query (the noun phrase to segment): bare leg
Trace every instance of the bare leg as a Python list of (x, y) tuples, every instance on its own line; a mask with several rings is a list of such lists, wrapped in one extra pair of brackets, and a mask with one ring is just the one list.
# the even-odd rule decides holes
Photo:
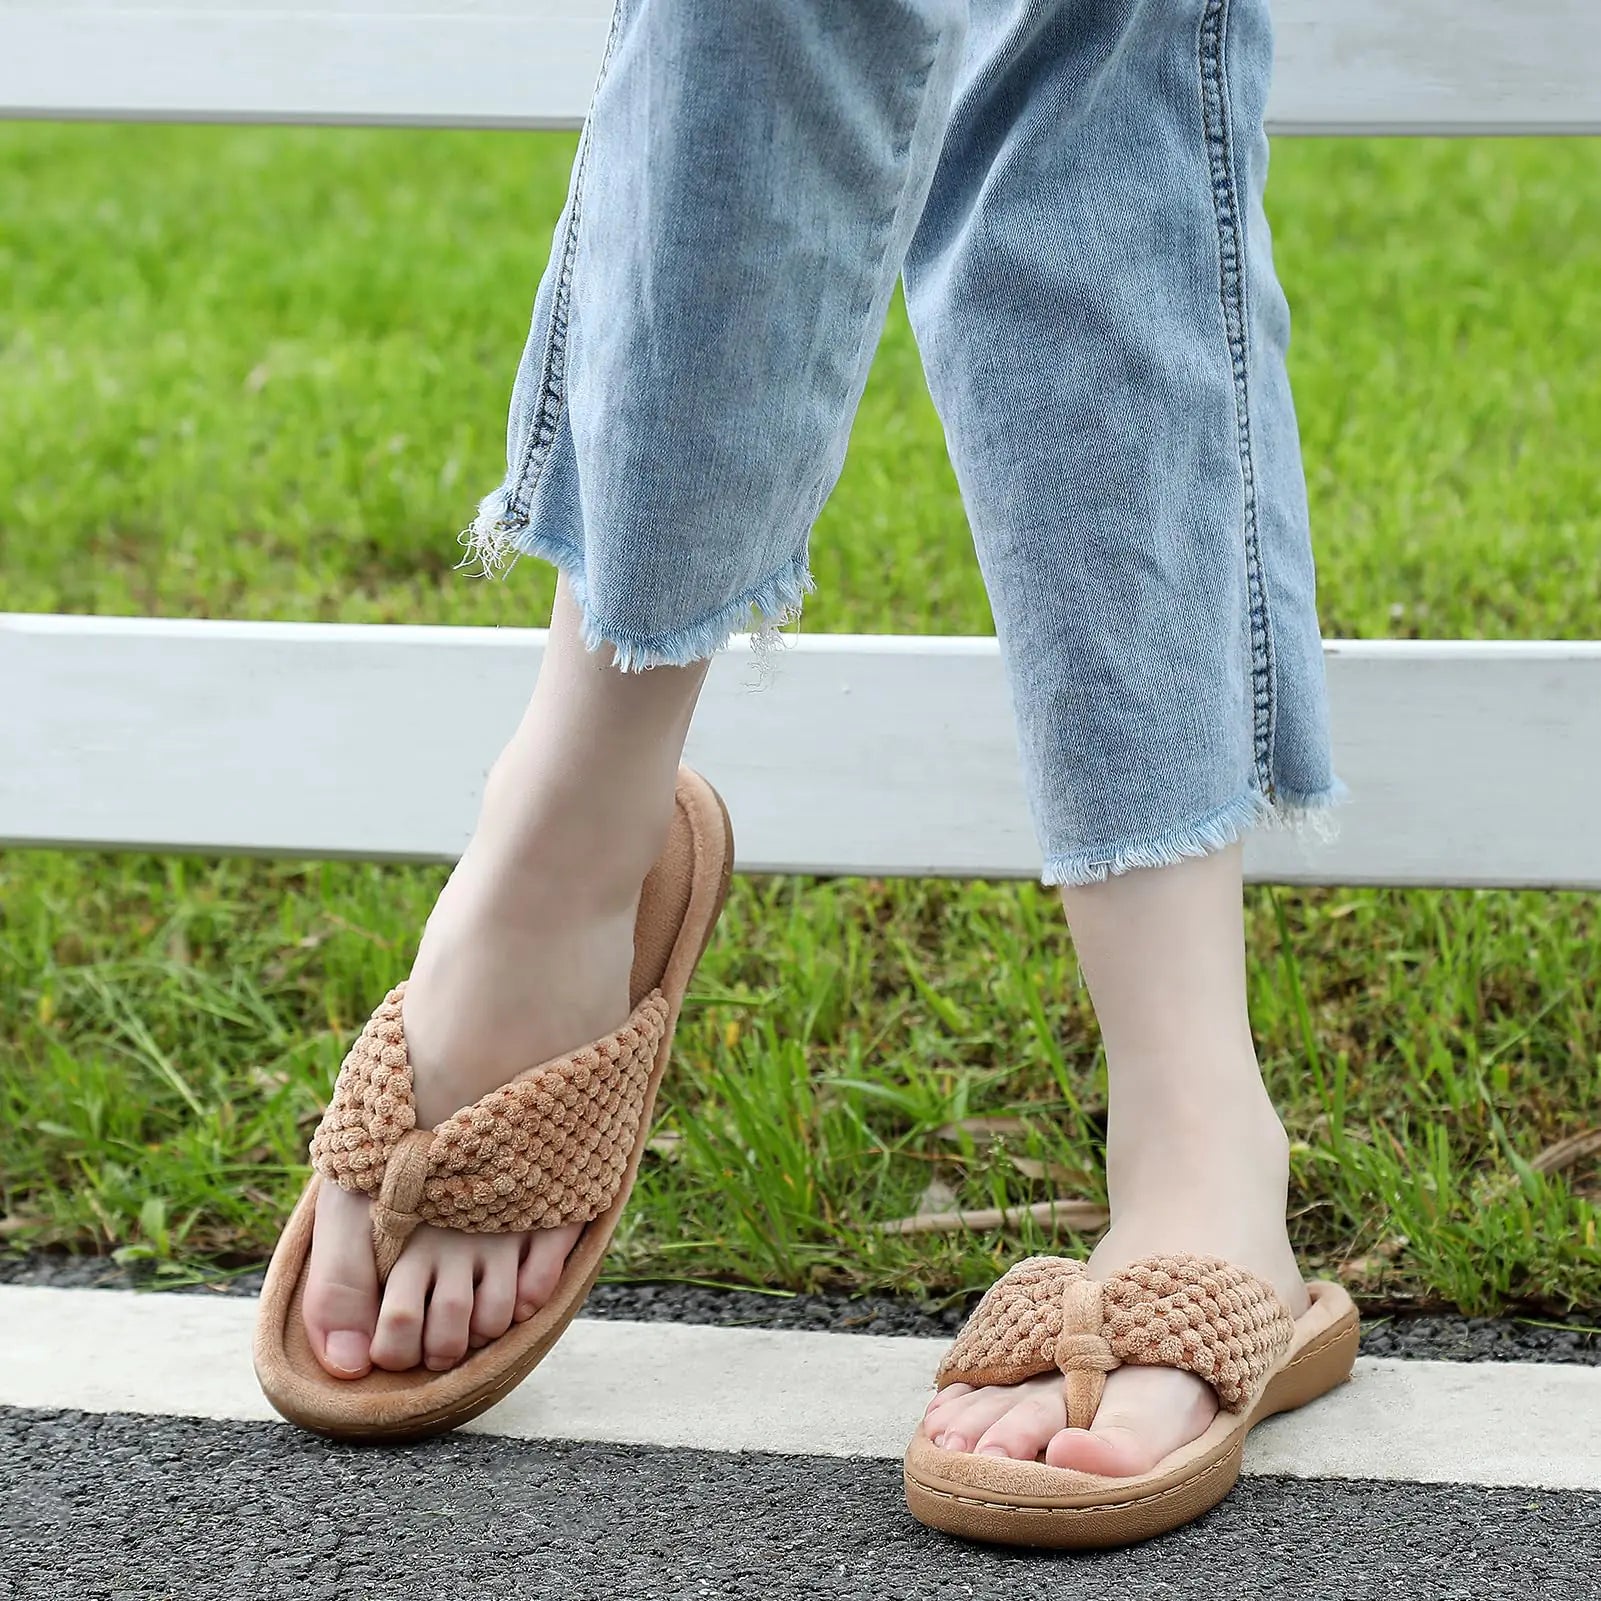
[[(1060, 892), (1103, 1035), (1109, 1070), (1108, 1184), (1113, 1223), (1090, 1259), (1098, 1277), (1147, 1254), (1183, 1250), (1216, 1254), (1250, 1268), (1274, 1285), (1294, 1316), (1306, 1310), (1307, 1298), (1284, 1227), (1289, 1152), (1284, 1132), (1263, 1087), (1250, 1033), (1246, 1004), (1240, 846), (1170, 867), (1137, 871)], [(1210, 1387), (1188, 1374), (1161, 1368), (1123, 1368), (1111, 1374), (1092, 1431), (1066, 1429), (1060, 1377), (1051, 1374), (1017, 1387), (948, 1388), (930, 1408), (930, 1431), (947, 1446), (1032, 1460), (1043, 1451), (1054, 1465), (1113, 1475), (1137, 1474), (1204, 1430), (1217, 1409)]]
[[(643, 879), (666, 840), (678, 763), (708, 662), (625, 675), (614, 667), (610, 650), (584, 651), (577, 612), (564, 580), (559, 584), (547, 651), (529, 707), (490, 775), (475, 832), (429, 918), (406, 991), (405, 1022), (415, 1076), (419, 1122), (430, 1127), (532, 1065), (609, 1032), (628, 1016), (634, 920)], [(325, 1184), (320, 1190), (304, 1316), (314, 1352), (334, 1376), (358, 1377), (372, 1367), (446, 1369), (544, 1304), (580, 1231), (576, 1226), (520, 1235), (467, 1235), (423, 1226), (412, 1236), (380, 1296), (374, 1269), (366, 1198)]]

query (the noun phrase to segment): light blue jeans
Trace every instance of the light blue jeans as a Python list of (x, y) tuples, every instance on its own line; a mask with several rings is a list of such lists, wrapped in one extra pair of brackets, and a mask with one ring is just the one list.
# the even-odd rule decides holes
[(791, 616), (809, 587), (808, 534), (833, 486), (898, 274), (959, 481), (1003, 651), (1045, 882), (1079, 883), (1220, 848), (1256, 822), (1292, 819), (1335, 801), (1303, 473), (1285, 360), (1289, 329), (1261, 200), (1269, 155), (1262, 120), (1273, 55), (1268, 0), (620, 0), (511, 400), (507, 475), (464, 538), (488, 570), (525, 551), (553, 560), (569, 577), (591, 649), (610, 644), (624, 671), (704, 658), (745, 625)]

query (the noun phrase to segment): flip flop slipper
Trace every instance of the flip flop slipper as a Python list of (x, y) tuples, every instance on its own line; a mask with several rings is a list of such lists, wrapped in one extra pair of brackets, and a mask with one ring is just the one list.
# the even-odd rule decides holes
[[(400, 1442), (443, 1432), (468, 1421), (508, 1394), (547, 1355), (591, 1290), (636, 1176), (683, 996), (726, 898), (733, 857), (732, 831), (721, 799), (705, 778), (681, 767), (669, 841), (644, 883), (636, 923), (630, 1019), (605, 1039), (536, 1066), (432, 1130), (417, 1129), (401, 1015), (404, 984), (390, 991), (349, 1053), (312, 1146), (314, 1172), (284, 1230), (267, 1271), (253, 1343), (256, 1373), (267, 1399), (290, 1423), (343, 1441)], [(358, 1380), (335, 1379), (313, 1355), (301, 1316), (317, 1191), (327, 1181), (370, 1195), (375, 1256), (382, 1283), (418, 1222), (475, 1232), (516, 1232), (577, 1222), (585, 1225), (547, 1305), (446, 1372), (374, 1370)]]
[(1082, 1262), (1053, 1257), (1032, 1257), (1011, 1268), (984, 1297), (941, 1363), (935, 1384), (1011, 1385), (1055, 1368), (1063, 1373), (1069, 1427), (1090, 1427), (1109, 1371), (1125, 1364), (1162, 1365), (1190, 1371), (1212, 1384), (1221, 1408), (1208, 1430), (1140, 1476), (1112, 1478), (1032, 1462), (942, 1449), (920, 1425), (905, 1457), (905, 1489), (909, 1511), (927, 1526), (978, 1541), (1048, 1548), (1099, 1548), (1132, 1544), (1189, 1523), (1223, 1499), (1239, 1476), (1245, 1438), (1254, 1423), (1304, 1404), (1349, 1379), (1358, 1346), (1358, 1312), (1344, 1288), (1330, 1282), (1310, 1283), (1310, 1310), (1293, 1319), (1270, 1284), (1220, 1258), (1181, 1254), (1144, 1258), (1101, 1282), (1089, 1278)]

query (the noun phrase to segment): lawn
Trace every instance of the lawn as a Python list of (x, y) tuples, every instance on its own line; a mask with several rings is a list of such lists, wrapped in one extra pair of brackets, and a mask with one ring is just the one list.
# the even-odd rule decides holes
[[(457, 572), (456, 533), (500, 471), (506, 396), (574, 149), (571, 135), (0, 126), (0, 605), (7, 609), (302, 619), (528, 624), (544, 619), (552, 579), (532, 562), (495, 584)], [(948, 1190), (964, 1208), (1103, 1194), (1098, 1168), (1105, 1070), (1056, 902), (1038, 886), (763, 878), (739, 881), (682, 1028), (662, 1124), (611, 1272), (800, 1288), (826, 1284), (945, 1292), (986, 1283), (1004, 1261), (1047, 1240), (1040, 1230), (902, 1237), (875, 1228)], [(1278, 261), (1297, 318), (1293, 362), (1318, 544), (1324, 629), (1345, 636), (1601, 636), (1601, 385), (1601, 143), (1281, 141), (1269, 190)], [(404, 966), (442, 870), (9, 852), (0, 856), (0, 1236), (13, 1245), (119, 1252), (181, 1275), (259, 1263), (299, 1182), (305, 1140), (349, 1036)], [(1307, 1260), (1375, 1302), (1555, 1308), (1601, 1305), (1601, 1158), (1570, 1138), (1601, 1121), (1601, 925), (1589, 898), (1496, 892), (1290, 891), (1250, 891), (1253, 1013), (1264, 1067), (1295, 1141), (1293, 1231)], [(894, 308), (842, 479), (816, 530), (807, 630), (973, 633), (991, 626), (959, 499), (901, 308)]]

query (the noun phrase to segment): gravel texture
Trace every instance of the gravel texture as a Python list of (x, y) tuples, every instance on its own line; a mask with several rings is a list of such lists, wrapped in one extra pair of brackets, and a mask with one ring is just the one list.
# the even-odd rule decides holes
[[(678, 1284), (600, 1284), (592, 1294), (583, 1314), (590, 1317), (873, 1334), (950, 1338), (961, 1325), (971, 1301), (944, 1306), (882, 1296), (785, 1295)], [(1536, 1361), (1601, 1365), (1601, 1310), (1539, 1320), (1472, 1318), (1435, 1314), (1369, 1314), (1364, 1323), (1362, 1349), (1367, 1355), (1461, 1361)], [(37, 1254), (0, 1258), (0, 1283), (106, 1288), (147, 1288), (161, 1285), (152, 1274), (119, 1266), (105, 1258)], [(179, 1291), (257, 1295), (263, 1275), (256, 1271), (212, 1284), (172, 1286)]]
[(1030, 1597), (1181, 1601), (1332, 1598), (1336, 1601), (1527, 1601), (1531, 1597), (1591, 1598), (1601, 1592), (1601, 1495), (1360, 1482), (1246, 1479), (1216, 1512), (1175, 1534), (1124, 1552), (1048, 1555), (964, 1546), (916, 1525), (906, 1513), (894, 1464), (587, 1444), (539, 1444), (460, 1435), (384, 1451), (332, 1446), (284, 1427), (69, 1413), (0, 1413), (0, 1596), (10, 1601), (69, 1595), (91, 1601), (368, 1601), (482, 1601), (488, 1597), (560, 1597), (564, 1601), (837, 1601), (1014, 1601)]

